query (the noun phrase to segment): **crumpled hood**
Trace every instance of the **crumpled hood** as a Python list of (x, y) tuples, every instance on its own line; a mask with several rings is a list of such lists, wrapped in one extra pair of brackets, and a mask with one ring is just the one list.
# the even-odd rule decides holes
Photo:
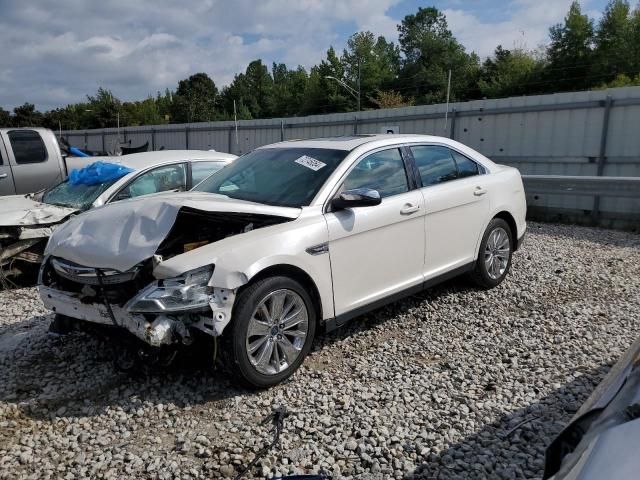
[(0, 226), (19, 226), (48, 225), (60, 222), (78, 210), (39, 202), (31, 199), (23, 195), (16, 195), (14, 196), (5, 196), (0, 198)]
[(203, 192), (185, 192), (154, 195), (115, 203), (90, 210), (72, 219), (57, 229), (51, 237), (45, 250), (45, 254), (63, 258), (82, 265), (99, 268), (108, 268), (124, 271), (153, 256), (160, 245), (169, 233), (181, 208), (185, 207), (204, 212), (229, 212), (276, 216), (293, 219), (299, 216), (301, 209), (263, 205)]

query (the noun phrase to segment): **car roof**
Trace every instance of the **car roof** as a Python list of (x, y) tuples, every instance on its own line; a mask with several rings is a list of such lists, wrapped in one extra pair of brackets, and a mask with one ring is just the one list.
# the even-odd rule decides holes
[(360, 146), (368, 143), (379, 142), (383, 144), (387, 141), (389, 145), (401, 143), (422, 142), (452, 143), (449, 138), (437, 136), (416, 134), (360, 134), (362, 135), (341, 136), (310, 139), (290, 140), (269, 145), (259, 148), (318, 148), (350, 151)]
[(183, 160), (197, 160), (218, 161), (228, 163), (237, 157), (236, 155), (213, 151), (195, 150), (163, 150), (159, 151), (145, 152), (119, 156), (74, 157), (68, 157), (67, 162), (70, 169), (82, 167), (98, 161), (120, 164), (134, 169), (139, 170), (169, 162)]

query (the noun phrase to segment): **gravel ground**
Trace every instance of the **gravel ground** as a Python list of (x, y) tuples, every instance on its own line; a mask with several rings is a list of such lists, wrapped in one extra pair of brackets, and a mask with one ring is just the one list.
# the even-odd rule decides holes
[(33, 289), (0, 292), (0, 478), (227, 478), (250, 460), (270, 436), (268, 426), (259, 424), (275, 405), (284, 405), (293, 413), (285, 422), (280, 449), (271, 451), (254, 469), (254, 478), (285, 473), (323, 471), (337, 478), (536, 478), (542, 475), (544, 449), (640, 331), (640, 235), (579, 227), (531, 224), (524, 248), (515, 256), (510, 277), (499, 288), (486, 292), (475, 290), (459, 279), (361, 317), (339, 332), (320, 336), (310, 357), (288, 383), (257, 393), (236, 389), (223, 373), (209, 371), (201, 358), (184, 359), (171, 368), (135, 377), (114, 371), (105, 341), (80, 333), (56, 339), (45, 334), (49, 319)]

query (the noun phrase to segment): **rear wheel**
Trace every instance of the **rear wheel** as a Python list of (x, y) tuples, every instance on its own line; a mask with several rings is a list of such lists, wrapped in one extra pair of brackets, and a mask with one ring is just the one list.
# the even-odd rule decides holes
[(479, 286), (483, 288), (492, 288), (500, 284), (504, 279), (508, 273), (510, 268), (513, 248), (513, 235), (507, 222), (500, 218), (494, 218), (488, 225), (481, 242), (477, 260), (473, 271), (471, 275), (472, 280)]
[(254, 388), (264, 388), (276, 385), (291, 375), (300, 365), (309, 352), (315, 334), (316, 324), (316, 314), (312, 299), (307, 291), (299, 282), (287, 277), (277, 276), (260, 280), (246, 289), (238, 296), (230, 328), (226, 334), (232, 368), (242, 382)]

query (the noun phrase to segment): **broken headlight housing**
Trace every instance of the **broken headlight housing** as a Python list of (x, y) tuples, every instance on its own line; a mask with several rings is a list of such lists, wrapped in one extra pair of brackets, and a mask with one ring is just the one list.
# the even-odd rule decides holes
[(189, 311), (203, 309), (209, 306), (209, 288), (208, 284), (213, 272), (213, 265), (208, 265), (185, 273), (178, 277), (156, 281), (148, 286), (128, 302), (125, 308), (129, 311), (135, 313), (165, 313)]

